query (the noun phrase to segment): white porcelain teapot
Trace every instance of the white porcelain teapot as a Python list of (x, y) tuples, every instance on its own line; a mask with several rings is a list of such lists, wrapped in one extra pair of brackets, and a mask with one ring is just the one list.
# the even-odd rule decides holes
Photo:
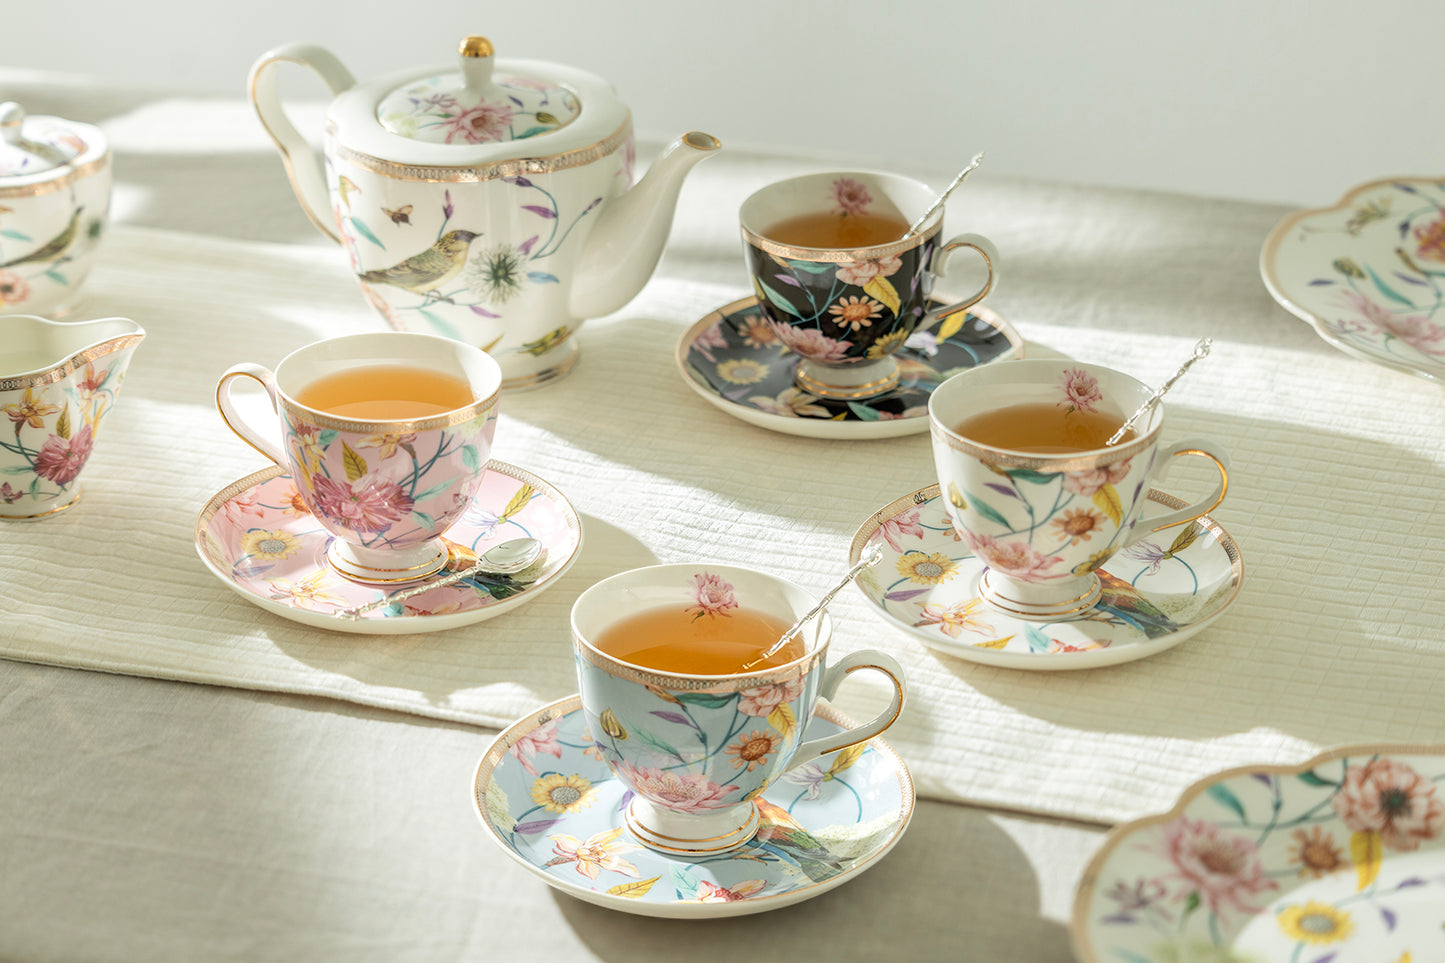
[[(633, 137), (630, 112), (607, 82), (589, 73), (544, 61), (496, 60), (486, 38), (468, 37), (460, 46), (460, 69), (410, 69), (360, 86), (335, 56), (315, 45), (287, 45), (264, 54), (251, 69), (250, 96), (261, 121), (277, 144), (295, 193), (313, 224), (345, 247), (367, 300), (396, 329), (445, 335), (480, 346), (500, 362), (507, 388), (539, 384), (567, 373), (578, 359), (574, 334), (584, 319), (617, 311), (645, 285), (662, 252), (683, 178), (693, 165), (720, 147), (715, 137), (690, 131), (668, 148), (641, 182), (632, 187)], [(321, 162), (287, 117), (276, 90), (276, 65), (297, 63), (315, 70), (331, 90)]]

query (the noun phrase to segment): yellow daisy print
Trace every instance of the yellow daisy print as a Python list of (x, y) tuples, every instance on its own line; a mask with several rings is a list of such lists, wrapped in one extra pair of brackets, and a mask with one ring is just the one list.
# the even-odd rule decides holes
[(720, 377), (730, 383), (741, 385), (755, 384), (764, 380), (769, 371), (769, 365), (750, 359), (730, 359), (720, 362), (717, 366), (717, 372)]
[(871, 345), (866, 353), (868, 358), (880, 358), (892, 354), (901, 347), (909, 335), (904, 331), (896, 331), (880, 338)]
[(550, 773), (535, 780), (531, 788), (531, 795), (534, 802), (553, 813), (566, 814), (574, 813), (590, 806), (594, 800), (596, 789), (587, 779), (579, 774), (566, 776), (556, 773)]
[(1351, 934), (1353, 926), (1348, 913), (1328, 904), (1312, 901), (1299, 905), (1288, 906), (1278, 914), (1278, 922), (1282, 930), (1288, 938), (1315, 945), (1325, 945), (1345, 940)]
[(244, 535), (241, 541), (241, 550), (245, 555), (258, 560), (273, 561), (286, 559), (300, 549), (300, 541), (287, 531), (251, 530)]
[(928, 585), (940, 584), (951, 578), (957, 569), (956, 563), (943, 553), (926, 554), (915, 550), (910, 551), (899, 557), (896, 564), (898, 573), (908, 578), (911, 582)]

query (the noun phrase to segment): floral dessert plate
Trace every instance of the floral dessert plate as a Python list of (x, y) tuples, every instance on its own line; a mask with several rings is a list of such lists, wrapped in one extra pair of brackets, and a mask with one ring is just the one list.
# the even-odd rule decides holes
[[(850, 546), (850, 560), (855, 564), (874, 543), (883, 542), (883, 558), (856, 579), (861, 591), (885, 618), (915, 634), (934, 649), (974, 662), (1033, 670), (1085, 669), (1131, 661), (1176, 646), (1218, 618), (1238, 594), (1244, 572), (1239, 550), (1227, 532), (1206, 514), (1190, 524), (1149, 536), (1118, 554), (1098, 573), (1103, 585), (1101, 603), (1079, 616), (1052, 622), (1026, 621), (990, 607), (980, 596), (979, 581), (985, 565), (956, 537), (937, 484), (885, 505), (859, 528)], [(1143, 517), (1185, 507), (1185, 501), (1153, 488)]]
[(1333, 207), (1301, 211), (1284, 218), (1268, 235), (1261, 253), (1261, 275), (1271, 295), (1290, 311), (1311, 324), (1324, 340), (1357, 357), (1426, 378), (1445, 381), (1445, 178), (1403, 177), (1371, 182), (1352, 189)]
[[(995, 361), (1023, 357), (1024, 342), (1010, 324), (988, 309), (978, 305), (943, 319), (935, 329), (914, 333), (896, 354), (902, 380), (895, 389), (862, 401), (822, 399), (797, 389), (793, 379), (800, 358), (783, 347), (759, 309), (755, 295), (722, 307), (701, 319), (680, 338), (675, 357), (686, 382), (705, 400), (745, 422), (784, 433), (817, 438), (865, 439), (894, 437), (924, 432), (928, 429), (927, 401), (935, 388), (955, 372)], [(933, 299), (930, 307), (940, 307), (949, 302)]]
[(1209, 776), (1188, 788), (1170, 812), (1120, 825), (1110, 834), (1085, 871), (1076, 894), (1070, 929), (1077, 957), (1085, 963), (1149, 963), (1153, 961), (1336, 963), (1416, 963), (1445, 959), (1445, 746), (1357, 746), (1334, 749), (1297, 766), (1249, 766)]
[[(484, 829), (514, 861), (558, 890), (591, 903), (634, 914), (678, 918), (707, 918), (746, 915), (795, 904), (837, 887), (872, 866), (898, 842), (911, 817), (916, 797), (910, 773), (898, 754), (879, 738), (827, 755), (785, 774), (757, 799), (763, 820), (757, 836), (742, 848), (716, 857), (693, 859), (667, 856), (639, 845), (626, 831), (623, 816), (631, 794), (613, 775), (595, 748), (576, 695), (542, 708), (503, 731), (482, 756), (472, 781), (473, 804)], [(856, 724), (824, 703), (819, 703), (806, 732), (809, 738), (830, 734)]]
[(280, 616), (315, 627), (367, 634), (395, 634), (443, 630), (484, 620), (525, 603), (550, 586), (573, 564), (581, 545), (581, 524), (571, 505), (554, 487), (523, 470), (494, 460), (488, 466), (473, 505), (445, 535), (461, 561), (468, 561), (457, 546), (480, 554), (492, 545), (526, 535), (542, 541), (543, 554), (530, 568), (508, 577), (480, 574), (347, 619), (341, 612), (385, 598), (388, 591), (341, 578), (324, 560), (330, 537), (304, 506), (289, 473), (276, 465), (241, 479), (215, 495), (201, 511), (196, 522), (196, 548), (203, 562), (226, 584), (249, 601)]

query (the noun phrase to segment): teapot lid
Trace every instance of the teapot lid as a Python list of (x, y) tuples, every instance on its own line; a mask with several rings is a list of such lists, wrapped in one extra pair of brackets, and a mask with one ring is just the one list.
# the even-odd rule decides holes
[(575, 91), (541, 78), (500, 74), (494, 76), (494, 47), (485, 37), (469, 36), (459, 45), (461, 72), (415, 79), (387, 93), (377, 104), (377, 119), (388, 131), (412, 140), (461, 146), (522, 140), (556, 131), (574, 121), (582, 107)]
[(64, 125), (42, 123), (53, 118), (31, 118), (28, 123), (25, 112), (18, 103), (6, 102), (0, 105), (0, 177), (25, 177), (50, 171), (67, 166), (87, 150), (85, 141)]

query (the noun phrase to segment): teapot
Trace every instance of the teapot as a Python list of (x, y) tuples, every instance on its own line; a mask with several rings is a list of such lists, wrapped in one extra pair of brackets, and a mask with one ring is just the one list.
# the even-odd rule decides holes
[[(505, 388), (539, 385), (568, 373), (579, 357), (574, 334), (585, 319), (617, 311), (643, 288), (660, 258), (683, 179), (695, 164), (721, 147), (716, 138), (694, 130), (678, 138), (633, 187), (634, 142), (630, 112), (607, 81), (578, 69), (539, 61), (495, 59), (491, 42), (470, 36), (459, 45), (459, 69), (418, 68), (359, 85), (336, 57), (318, 45), (282, 45), (260, 57), (251, 70), (249, 92), (255, 111), (278, 148), (295, 194), (314, 226), (344, 247), (367, 302), (395, 329), (442, 335), (474, 344), (491, 354), (502, 368)], [(292, 124), (276, 90), (276, 66), (297, 63), (317, 72), (333, 96), (327, 110), (321, 160)]]

